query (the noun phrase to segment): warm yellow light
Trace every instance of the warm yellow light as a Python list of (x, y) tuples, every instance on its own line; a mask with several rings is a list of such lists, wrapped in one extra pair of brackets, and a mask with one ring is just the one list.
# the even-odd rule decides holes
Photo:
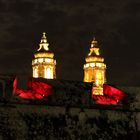
[(43, 61), (43, 58), (39, 58), (38, 61), (40, 63), (44, 62)]
[(49, 50), (48, 45), (49, 47), (49, 43), (47, 43), (46, 33), (44, 32), (40, 43), (39, 46), (40, 46), (38, 50), (36, 51), (41, 51), (39, 50), (43, 49), (47, 51)]
[(96, 55), (100, 55), (99, 50), (99, 48), (94, 48), (94, 51)]
[(53, 70), (52, 72), (51, 68), (45, 68), (44, 74), (44, 78), (51, 79), (53, 79)]
[(33, 77), (38, 78), (38, 71), (36, 67), (33, 71)]
[(49, 62), (47, 63), (52, 62), (52, 59), (46, 58), (45, 57), (45, 62)]
[(102, 80), (102, 76), (101, 72), (98, 72), (97, 75), (97, 79), (98, 79)]
[(37, 63), (37, 59), (35, 59), (34, 62)]
[(97, 78), (95, 82), (96, 86), (99, 86), (100, 82)]
[(56, 71), (55, 73), (56, 67), (56, 60), (54, 58), (54, 53), (50, 51), (49, 50), (48, 45), (49, 47), (49, 42), (48, 44), (47, 39), (45, 34), (44, 32), (40, 42), (39, 47), (39, 48), (35, 54), (34, 55), (34, 60), (32, 62), (33, 73), (33, 77), (40, 77), (48, 79), (55, 79), (56, 77)]
[(89, 64), (86, 64), (86, 67), (89, 67)]
[(86, 58), (86, 62), (96, 62), (96, 61), (101, 63), (104, 62), (104, 58), (95, 56), (93, 57), (91, 56)]
[(43, 44), (40, 44), (40, 48), (36, 51), (40, 51), (42, 48), (47, 51), (49, 50), (48, 46), (49, 46), (48, 42), (47, 44), (45, 40)]
[(90, 53), (89, 51), (88, 55), (85, 60), (86, 60), (86, 64), (85, 62), (83, 69), (84, 67), (84, 82), (93, 82), (94, 84), (95, 90), (95, 94), (98, 95), (102, 95), (103, 93), (103, 85), (106, 81), (105, 70), (106, 72), (106, 64), (104, 62), (104, 58), (100, 56), (99, 47), (97, 42), (94, 38), (91, 44)]
[(90, 67), (95, 67), (95, 63), (90, 63)]
[(102, 63), (96, 63), (97, 68), (98, 67), (102, 67)]
[(103, 95), (103, 88), (101, 87), (93, 87), (94, 93), (93, 91), (94, 95)]
[(54, 54), (49, 52), (44, 52), (46, 53), (42, 52), (44, 53), (41, 52), (39, 52), (34, 55), (35, 57), (36, 58), (40, 58), (44, 57), (53, 58), (54, 56)]

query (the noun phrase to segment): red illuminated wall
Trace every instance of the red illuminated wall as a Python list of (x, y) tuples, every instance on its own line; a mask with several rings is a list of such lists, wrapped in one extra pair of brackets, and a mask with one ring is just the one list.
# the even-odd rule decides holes
[(48, 84), (41, 82), (36, 81), (33, 77), (32, 80), (31, 78), (28, 82), (28, 90), (18, 89), (16, 88), (17, 82), (17, 80), (14, 81), (14, 91), (15, 95), (16, 95), (22, 98), (27, 99), (43, 99), (43, 98), (48, 96), (52, 94), (52, 86)]
[[(47, 97), (52, 94), (53, 87), (51, 85), (44, 82), (40, 81), (36, 78), (32, 78), (28, 80), (28, 89), (26, 90), (21, 89), (17, 89), (16, 86), (18, 81), (16, 79), (14, 82), (14, 86), (13, 90), (16, 96), (18, 96), (25, 99), (44, 99), (42, 98)], [(120, 103), (124, 98), (126, 96), (123, 91), (120, 90), (112, 86), (105, 84), (103, 86), (103, 95), (94, 95), (94, 86), (92, 89), (92, 97), (93, 101), (94, 101), (100, 104), (115, 104), (113, 105)], [(65, 95), (68, 96), (70, 95)], [(74, 97), (77, 98), (79, 97)]]
[(112, 86), (105, 84), (103, 86), (103, 95), (94, 95), (94, 87), (93, 87), (92, 91), (92, 95), (93, 101), (94, 99), (97, 103), (102, 104), (116, 104), (120, 103), (122, 99), (126, 96), (124, 92)]

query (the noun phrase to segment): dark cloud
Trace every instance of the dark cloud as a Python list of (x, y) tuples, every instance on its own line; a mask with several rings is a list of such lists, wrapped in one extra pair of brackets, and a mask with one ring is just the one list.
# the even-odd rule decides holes
[(32, 60), (34, 51), (38, 48), (38, 44), (43, 31), (47, 32), (50, 49), (54, 52), (57, 59), (57, 77), (62, 79), (79, 80), (83, 80), (83, 65), (86, 61), (84, 59), (89, 50), (91, 39), (95, 36), (99, 40), (101, 47), (101, 51), (106, 61), (108, 69), (107, 70), (107, 76), (108, 82), (120, 84), (139, 84), (140, 78), (139, 70), (140, 68), (139, 49), (140, 15), (140, 4), (139, 0), (120, 0), (114, 1), (110, 0), (106, 1), (98, 0), (99, 1), (91, 0), (85, 0), (77, 1), (73, 0), (69, 1), (61, 0), (14, 0), (10, 1), (6, 0), (0, 0), (0, 54), (0, 62), (1, 64), (0, 73), (6, 72), (31, 74), (31, 60)]

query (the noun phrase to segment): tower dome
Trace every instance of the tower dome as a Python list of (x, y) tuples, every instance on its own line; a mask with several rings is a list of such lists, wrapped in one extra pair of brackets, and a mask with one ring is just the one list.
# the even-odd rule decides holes
[(100, 51), (98, 44), (98, 43), (95, 38), (94, 38), (92, 42), (91, 43), (90, 53), (89, 51), (88, 55), (85, 59), (86, 63), (85, 63), (83, 68), (84, 70), (84, 82), (93, 82), (93, 86), (96, 88), (93, 88), (98, 90), (94, 93), (97, 94), (102, 95), (103, 93), (103, 85), (106, 81), (106, 64), (104, 62), (104, 58), (101, 56), (99, 51)]
[(51, 79), (55, 79), (56, 77), (56, 60), (54, 58), (54, 53), (50, 51), (48, 45), (49, 47), (49, 43), (47, 42), (46, 33), (43, 33), (43, 35), (40, 42), (39, 47), (39, 49), (35, 52), (34, 57), (34, 59), (32, 61), (33, 77), (36, 78), (43, 77), (41, 78)]

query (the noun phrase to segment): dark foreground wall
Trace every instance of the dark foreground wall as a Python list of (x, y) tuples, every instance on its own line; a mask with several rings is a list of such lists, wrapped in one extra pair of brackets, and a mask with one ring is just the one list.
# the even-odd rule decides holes
[(135, 140), (140, 139), (140, 87), (118, 87), (126, 93), (127, 97), (125, 101), (120, 104), (116, 105), (100, 105), (95, 103), (91, 98), (91, 91), (92, 85), (89, 83), (78, 82), (74, 82), (58, 80), (47, 80), (47, 82), (53, 86), (53, 94), (50, 96), (41, 100), (24, 100), (20, 98), (13, 96), (12, 88), (13, 84), (13, 79), (9, 81), (9, 77), (0, 78), (1, 79), (0, 86), (0, 91), (1, 95), (0, 102), (0, 140), (47, 140), (110, 140)]
[(127, 139), (132, 140), (136, 140), (140, 138), (139, 131), (140, 133), (140, 113), (128, 110), (124, 111), (125, 110), (113, 109), (105, 108), (101, 106), (96, 106), (92, 108), (82, 108), (84, 109), (79, 108), (60, 106), (36, 105), (31, 104), (11, 103), (6, 102), (0, 104), (0, 140), (28, 140), (32, 139), (33, 140), (87, 140), (125, 140)]

